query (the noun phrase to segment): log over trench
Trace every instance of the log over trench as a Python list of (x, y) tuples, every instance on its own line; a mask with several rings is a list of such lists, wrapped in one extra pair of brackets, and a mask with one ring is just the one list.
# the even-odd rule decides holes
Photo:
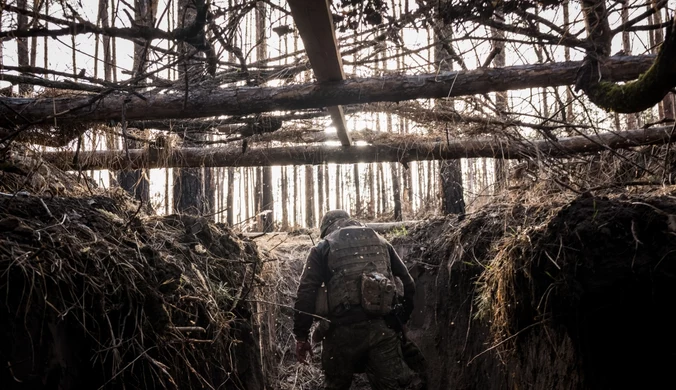
[[(581, 62), (574, 61), (560, 63), (517, 66), (412, 76), (393, 76), (377, 78), (352, 79), (343, 81), (276, 87), (254, 87), (194, 89), (184, 93), (148, 94), (142, 98), (136, 95), (100, 94), (76, 98), (0, 98), (0, 128), (15, 130), (41, 123), (51, 126), (66, 126), (70, 124), (132, 120), (145, 120), (207, 117), (223, 115), (244, 115), (254, 113), (295, 110), (339, 105), (356, 104), (383, 101), (401, 101), (423, 98), (441, 98), (537, 87), (561, 86), (573, 84)], [(611, 58), (603, 64), (602, 73), (605, 81), (624, 81), (635, 79), (649, 68), (655, 56), (621, 56)]]
[(135, 149), (126, 151), (92, 151), (75, 153), (71, 151), (47, 152), (43, 154), (44, 159), (64, 170), (78, 170), (104, 169), (117, 170), (147, 168), (192, 167), (296, 165), (334, 163), (407, 162), (413, 161), (489, 157), (507, 159), (531, 157), (564, 157), (576, 154), (589, 154), (611, 149), (627, 148), (644, 145), (663, 144), (674, 140), (674, 126), (665, 126), (644, 129), (562, 138), (555, 142), (549, 140), (533, 141), (475, 140), (448, 142), (418, 142), (412, 141), (349, 147), (331, 146), (308, 146), (253, 148), (243, 153), (239, 145), (220, 148), (185, 148), (165, 150), (157, 149)]

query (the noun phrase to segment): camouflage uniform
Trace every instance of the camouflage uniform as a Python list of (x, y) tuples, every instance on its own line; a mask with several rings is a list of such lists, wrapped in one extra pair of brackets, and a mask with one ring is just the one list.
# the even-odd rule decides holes
[(353, 378), (353, 373), (362, 371), (365, 366), (367, 376), (373, 389), (380, 390), (393, 390), (403, 388), (410, 379), (408, 372), (404, 366), (400, 340), (395, 331), (387, 327), (383, 319), (375, 319), (336, 327), (329, 332), (323, 342), (322, 361), (322, 367), (325, 373), (325, 381), (324, 390), (345, 390), (350, 388)]
[[(331, 325), (323, 340), (322, 367), (325, 372), (325, 389), (338, 390), (347, 390), (351, 386), (353, 373), (366, 371), (369, 381), (374, 389), (400, 389), (410, 380), (409, 371), (403, 363), (402, 345), (398, 333), (386, 324), (382, 315), (370, 314), (358, 305), (349, 305), (348, 310), (339, 314), (329, 315)], [(315, 313), (317, 292), (323, 284), (328, 286), (333, 274), (328, 265), (331, 246), (330, 237), (312, 248), (308, 257), (298, 290), (294, 318), (294, 331), (297, 341), (308, 341), (308, 335), (314, 318), (306, 313)], [(376, 241), (386, 249), (385, 259), (389, 259), (388, 267), (392, 275), (400, 278), (404, 288), (404, 300), (408, 317), (411, 313), (415, 286), (410, 274), (392, 246), (381, 237)], [(335, 210), (327, 213), (324, 217), (321, 229), (321, 238), (348, 226), (363, 226), (350, 218), (343, 210)]]

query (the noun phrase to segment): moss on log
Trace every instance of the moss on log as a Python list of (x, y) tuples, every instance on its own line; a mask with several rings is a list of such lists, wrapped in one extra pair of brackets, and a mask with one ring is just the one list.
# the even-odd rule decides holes
[(591, 102), (606, 110), (621, 113), (631, 113), (643, 111), (659, 103), (676, 85), (676, 35), (674, 31), (676, 27), (675, 18), (671, 22), (666, 32), (666, 37), (658, 55), (651, 67), (636, 80), (625, 84), (618, 84), (606, 81), (599, 81), (598, 65), (595, 60), (590, 60), (580, 72), (576, 85), (577, 89), (582, 89), (588, 97)]

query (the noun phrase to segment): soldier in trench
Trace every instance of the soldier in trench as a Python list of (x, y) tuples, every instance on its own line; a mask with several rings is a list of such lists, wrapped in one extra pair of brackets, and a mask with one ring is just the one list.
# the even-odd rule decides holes
[[(333, 210), (325, 213), (320, 227), (322, 240), (309, 253), (298, 289), (294, 320), (294, 333), (297, 341), (296, 354), (299, 362), (304, 363), (312, 353), (312, 341), (323, 341), (322, 368), (325, 374), (324, 388), (328, 390), (346, 390), (350, 388), (354, 373), (365, 372), (372, 388), (385, 390), (405, 388), (411, 381), (410, 370), (405, 368), (403, 358), (413, 362), (414, 370), (424, 367), (424, 360), (416, 346), (406, 339), (403, 326), (412, 313), (415, 284), (406, 267), (392, 246), (373, 230), (354, 220), (344, 210)], [(319, 325), (320, 335), (315, 334), (310, 341), (309, 334), (314, 318), (312, 314), (325, 315), (331, 323)], [(393, 312), (396, 294), (394, 277), (398, 277), (403, 283), (403, 299), (396, 317)], [(327, 307), (323, 313), (320, 307)]]

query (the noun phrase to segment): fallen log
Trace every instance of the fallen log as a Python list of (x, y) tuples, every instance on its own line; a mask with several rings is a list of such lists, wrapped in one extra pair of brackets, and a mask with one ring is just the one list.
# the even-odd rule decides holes
[[(39, 124), (62, 127), (75, 123), (138, 120), (193, 118), (226, 115), (239, 115), (275, 111), (282, 111), (382, 101), (401, 101), (422, 98), (440, 98), (528, 88), (567, 85), (573, 84), (581, 62), (564, 62), (551, 64), (528, 65), (412, 76), (392, 76), (377, 78), (353, 79), (328, 83), (318, 83), (277, 87), (244, 87), (224, 89), (195, 89), (186, 94), (178, 93), (146, 95), (141, 98), (135, 95), (103, 94), (82, 98), (0, 98), (0, 127), (8, 130), (0, 133), (1, 138), (17, 130)], [(650, 67), (655, 56), (623, 56), (609, 59), (604, 65), (602, 72), (606, 81), (624, 81), (634, 79)]]
[(80, 152), (76, 155), (74, 151), (45, 152), (42, 158), (64, 170), (81, 170), (104, 169), (117, 170), (147, 168), (237, 166), (297, 165), (331, 163), (407, 162), (412, 161), (488, 157), (507, 159), (530, 157), (565, 157), (577, 154), (590, 154), (605, 150), (666, 143), (675, 140), (673, 126), (659, 127), (619, 132), (609, 132), (596, 135), (563, 138), (555, 142), (548, 140), (531, 141), (475, 140), (444, 142), (418, 142), (414, 141), (347, 147), (337, 146), (308, 146), (253, 148), (243, 154), (239, 145), (231, 145), (223, 148), (137, 149), (129, 150), (128, 155), (123, 151), (115, 150)]

